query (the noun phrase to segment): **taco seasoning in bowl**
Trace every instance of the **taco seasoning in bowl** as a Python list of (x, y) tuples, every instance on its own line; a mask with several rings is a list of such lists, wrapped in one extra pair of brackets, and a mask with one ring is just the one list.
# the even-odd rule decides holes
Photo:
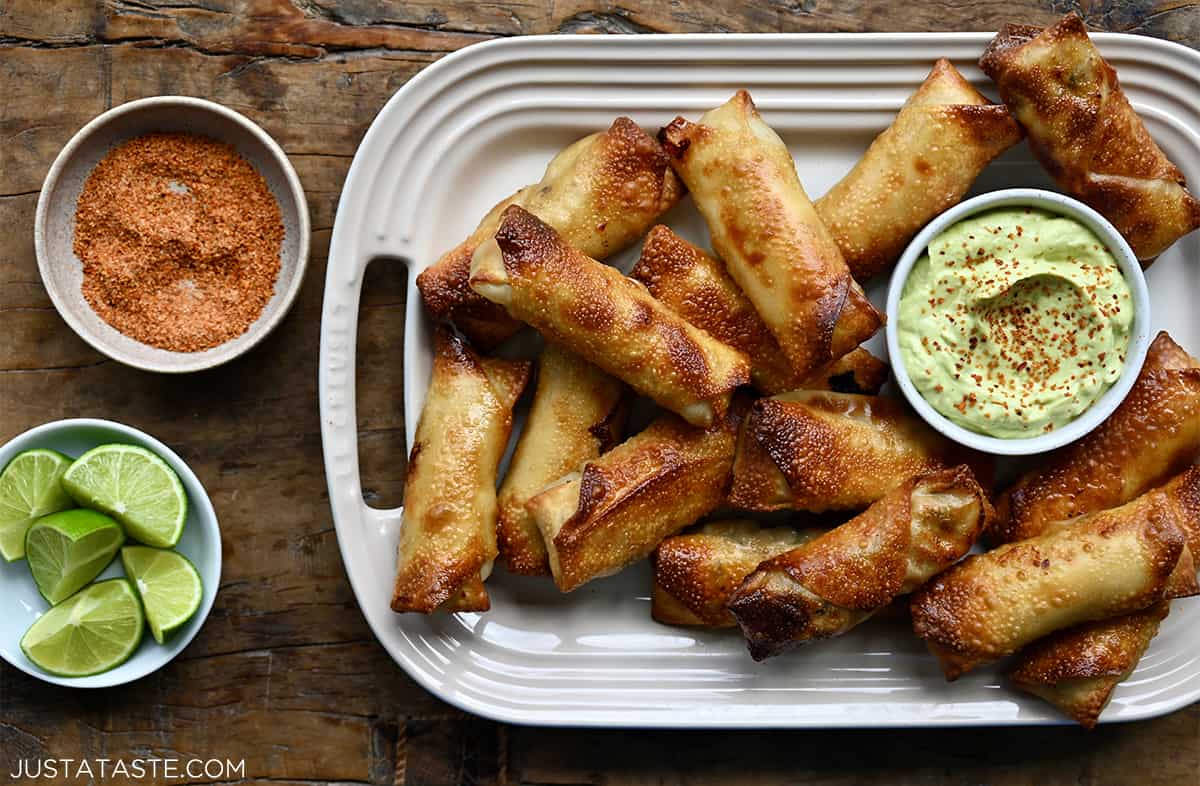
[(231, 145), (200, 135), (184, 133), (149, 133), (123, 142), (108, 153), (88, 176), (76, 206), (74, 252), (83, 264), (83, 296), (101, 318), (123, 334), (143, 343), (177, 352), (195, 352), (216, 346), (244, 333), (257, 318), (272, 295), (279, 270), (283, 228), (279, 207), (261, 175)]
[(260, 342), (285, 317), (302, 284), (308, 255), (310, 224), (304, 192), (287, 156), (263, 129), (237, 112), (207, 100), (181, 96), (159, 96), (132, 101), (109, 110), (85, 125), (59, 153), (43, 184), (37, 206), (34, 234), (39, 271), (55, 308), (73, 330), (96, 349), (119, 362), (148, 371), (180, 373), (210, 368), (238, 357)]
[(1058, 438), (1077, 439), (1117, 405), (1140, 367), (1146, 346), (1148, 300), (1140, 267), (1117, 232), (1083, 206), (1058, 194), (1020, 190), (978, 196), (965, 210), (936, 219), (906, 253), (907, 264), (889, 294), (889, 342), (902, 390), (928, 421), (962, 443), (999, 453), (1024, 453), (1050, 449)]

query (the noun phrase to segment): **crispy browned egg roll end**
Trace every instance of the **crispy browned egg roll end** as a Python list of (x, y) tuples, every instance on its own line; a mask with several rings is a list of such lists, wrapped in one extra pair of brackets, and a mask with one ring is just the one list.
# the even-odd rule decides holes
[(785, 526), (767, 526), (751, 520), (710, 521), (691, 532), (666, 539), (655, 550), (651, 557), (654, 576), (651, 609), (652, 618), (663, 624), (720, 628), (735, 627), (736, 622), (725, 606), (729, 598), (745, 578), (763, 561), (809, 541), (820, 534), (819, 530), (798, 530)]
[(865, 341), (883, 325), (884, 316), (875, 309), (846, 266), (836, 242), (817, 214), (799, 179), (792, 156), (782, 139), (761, 117), (748, 93), (742, 89), (724, 104), (704, 114), (697, 123), (678, 117), (658, 134), (677, 174), (688, 188), (709, 229), (713, 245), (729, 273), (765, 322), (796, 374), (806, 378)]
[(477, 246), (494, 235), (505, 208), (515, 203), (524, 207), (560, 232), (567, 241), (592, 258), (603, 259), (631, 245), (661, 215), (677, 203), (684, 191), (657, 141), (627, 117), (618, 117), (608, 130), (587, 136), (567, 147), (552, 159), (540, 182), (523, 188), (494, 207), (468, 238), (420, 274), (416, 280), (427, 309), (437, 317), (451, 319), (478, 346), (487, 349), (514, 334), (521, 323), (471, 289), (469, 282), (471, 260)]
[(979, 61), (980, 68), (996, 83), (1002, 98), (1027, 133), (1033, 152), (1060, 186), (1104, 215), (1120, 231), (1146, 266), (1175, 241), (1200, 226), (1200, 203), (1188, 192), (1182, 172), (1166, 157), (1128, 101), (1115, 72), (1094, 45), (1080, 16), (1073, 11), (1041, 32), (1023, 25), (1006, 26), (992, 41)]
[(814, 204), (820, 216), (836, 240), (853, 276), (860, 282), (890, 270), (912, 238), (931, 219), (960, 201), (989, 162), (1019, 141), (1023, 133), (1004, 105), (992, 104), (961, 75), (947, 59), (940, 59), (917, 91), (905, 103), (890, 126), (877, 137), (855, 167)]
[(526, 508), (526, 503), (549, 484), (610, 449), (619, 442), (629, 408), (625, 386), (593, 365), (554, 344), (547, 344), (539, 359), (536, 385), (532, 405), (498, 496), (499, 514), (497, 530), (500, 554), (509, 572), (525, 575), (545, 575), (550, 573), (546, 550), (541, 533)]
[(484, 582), (497, 555), (496, 530), (496, 474), (511, 431), (512, 410), (529, 378), (530, 363), (481, 357), (461, 338), (442, 325), (435, 332), (432, 378), (414, 438), (405, 485), (405, 509), (400, 531), (396, 578), (390, 607), (396, 612), (481, 611), (490, 608)]
[(986, 495), (966, 465), (925, 473), (906, 481), (854, 519), (801, 546), (763, 562), (734, 593), (727, 605), (746, 637), (752, 658), (759, 661), (807, 641), (841, 635), (904, 594), (909, 593), (965, 555), (979, 536), (991, 509)]
[(735, 437), (741, 406), (733, 406), (721, 421), (708, 429), (693, 427), (671, 413), (664, 413), (638, 434), (547, 488), (526, 505), (543, 534), (555, 583), (565, 593), (593, 579), (614, 573), (632, 562), (645, 558), (664, 540), (716, 509), (725, 499), (733, 457)]
[(543, 221), (515, 204), (505, 210), (495, 238), (480, 245), (473, 260), (471, 285), (487, 299), (504, 306), (509, 312), (539, 330), (548, 339), (577, 354), (695, 425), (706, 426), (722, 420), (735, 389), (751, 380), (747, 356), (696, 327), (651, 296), (643, 284), (579, 252)]
[(1169, 611), (1169, 602), (1160, 602), (1143, 611), (1062, 631), (1042, 639), (1019, 653), (1008, 675), (1014, 685), (1046, 701), (1086, 728), (1094, 728), (1117, 686), (1131, 675)]

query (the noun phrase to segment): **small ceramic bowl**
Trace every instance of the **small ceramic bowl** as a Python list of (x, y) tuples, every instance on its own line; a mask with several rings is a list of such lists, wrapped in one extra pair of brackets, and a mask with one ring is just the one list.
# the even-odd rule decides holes
[[(281, 321), (295, 299), (303, 279), (309, 248), (310, 223), (306, 200), (299, 179), (282, 149), (258, 126), (240, 114), (218, 104), (201, 99), (178, 96), (160, 96), (128, 102), (103, 113), (78, 131), (56, 158), (41, 188), (35, 219), (35, 247), (42, 280), (58, 312), (79, 336), (108, 357), (127, 365), (149, 371), (175, 373), (202, 370), (229, 361), (255, 346)], [(243, 335), (208, 350), (190, 353), (165, 350), (130, 339), (101, 319), (82, 296), (82, 264), (73, 251), (76, 205), (87, 176), (111, 148), (127, 139), (155, 131), (193, 132), (229, 143), (262, 175), (279, 206), (285, 231), (281, 252), (281, 266), (273, 296), (257, 319)]]
[[(26, 657), (18, 644), (25, 632), (49, 607), (36, 588), (26, 560), (7, 562), (0, 560), (0, 657), (18, 669), (47, 682), (71, 687), (98, 688), (123, 684), (150, 674), (168, 663), (190, 643), (210, 613), (220, 581), (222, 554), (218, 522), (207, 493), (195, 475), (176, 453), (159, 441), (139, 430), (111, 421), (92, 419), (73, 419), (48, 423), (29, 430), (0, 447), (0, 468), (4, 467), (20, 452), (35, 448), (49, 448), (75, 458), (100, 444), (119, 443), (138, 445), (157, 453), (177, 473), (188, 495), (189, 509), (182, 536), (175, 549), (189, 559), (198, 570), (203, 584), (203, 597), (197, 613), (162, 645), (156, 643), (147, 630), (139, 647), (125, 663), (109, 671), (91, 676), (74, 678), (55, 676), (43, 671)], [(124, 576), (119, 554), (96, 580)]]
[[(895, 378), (906, 399), (929, 424), (952, 440), (975, 449), (1001, 455), (1028, 455), (1048, 451), (1081, 438), (1105, 420), (1127, 396), (1143, 364), (1151, 339), (1149, 294), (1141, 266), (1125, 240), (1105, 218), (1081, 202), (1058, 193), (1036, 189), (1009, 189), (987, 193), (963, 202), (943, 213), (927, 225), (911, 242), (901, 257), (890, 281), (886, 304), (887, 321), (886, 336), (889, 355)], [(1091, 229), (1115, 257), (1132, 294), (1134, 317), (1129, 346), (1121, 376), (1095, 403), (1067, 425), (1048, 433), (1021, 439), (1003, 439), (972, 431), (950, 421), (925, 400), (910, 379), (899, 348), (899, 302), (905, 283), (914, 264), (926, 250), (931, 240), (949, 226), (972, 215), (991, 209), (1012, 206), (1031, 207), (1073, 218)]]

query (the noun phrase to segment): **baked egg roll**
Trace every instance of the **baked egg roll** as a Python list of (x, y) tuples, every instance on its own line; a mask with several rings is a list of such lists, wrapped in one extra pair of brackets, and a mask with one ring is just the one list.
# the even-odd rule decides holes
[(391, 607), (396, 612), (486, 611), (490, 604), (484, 584), (497, 554), (496, 529), (496, 475), (511, 432), (512, 409), (529, 379), (530, 363), (481, 357), (461, 338), (440, 325), (435, 332), (432, 376), (410, 454), (405, 485), (404, 510), (399, 539), (397, 570)]
[[(1084, 726), (1094, 727), (1117, 685), (1131, 674), (1156, 633), (1160, 622), (1167, 614), (1169, 602), (1164, 602), (1149, 609), (1107, 620), (1086, 623), (1051, 635), (1015, 654), (1008, 675), (1018, 687), (1044, 699)], [(1166, 485), (1161, 491), (1179, 505), (1200, 507), (1200, 503), (1188, 501), (1200, 499), (1200, 467), (1190, 466)], [(1191, 360), (1177, 345), (1168, 341), (1170, 347), (1159, 347), (1159, 354), (1173, 355), (1181, 366)], [(1187, 528), (1188, 550), (1194, 555), (1200, 552), (1200, 529)], [(1061, 522), (1050, 522), (1045, 528), (1055, 528), (1068, 525)]]
[(620, 274), (618, 270), (585, 256), (532, 214), (515, 205), (506, 209), (494, 239), (481, 244), (474, 257), (471, 285), (486, 298), (505, 307), (514, 316), (539, 330), (546, 338), (575, 353), (696, 426), (706, 426), (720, 421), (727, 409), (734, 389), (749, 382), (749, 362), (743, 353), (707, 335), (652, 297), (641, 283)]
[(769, 329), (719, 261), (679, 236), (666, 226), (658, 225), (651, 229), (644, 243), (640, 258), (629, 275), (645, 284), (650, 294), (688, 321), (717, 339), (745, 353), (749, 359), (751, 382), (764, 393), (773, 394), (799, 389), (826, 389), (846, 392), (876, 394), (886, 381), (889, 372), (887, 364), (859, 346), (810, 377), (796, 374)]
[(913, 597), (911, 608), (914, 630), (937, 656), (948, 679), (953, 680), (977, 666), (1000, 659), (1051, 633), (1085, 623), (1139, 611), (1165, 600), (1197, 594), (1196, 569), (1189, 546), (1189, 533), (1200, 533), (1200, 497), (1189, 485), (1168, 484), (1119, 507), (1053, 525), (1043, 535), (1004, 545), (983, 554), (971, 556), (934, 579)]
[(498, 495), (499, 512), (497, 530), (500, 554), (509, 572), (528, 575), (550, 574), (546, 551), (540, 531), (526, 509), (526, 503), (549, 484), (610, 449), (620, 441), (629, 407), (624, 385), (593, 365), (553, 344), (547, 344), (538, 360), (536, 385), (531, 407)]
[(979, 537), (991, 508), (986, 495), (965, 464), (954, 468), (923, 473), (903, 482), (860, 515), (801, 546), (762, 562), (732, 595), (727, 606), (745, 635), (751, 656), (759, 661), (808, 641), (842, 635), (891, 603), (897, 597), (911, 592), (964, 556)]
[(1162, 483), (1200, 458), (1200, 365), (1162, 331), (1152, 343), (1140, 373), (1128, 396), (1107, 420), (1083, 438), (1051, 453), (1043, 463), (1021, 477), (997, 499), (997, 516), (987, 535), (993, 542), (1009, 542), (1041, 534), (1050, 523), (1121, 505)]
[(559, 589), (566, 593), (595, 578), (615, 573), (630, 563), (647, 557), (661, 542), (716, 509), (725, 498), (733, 456), (738, 414), (733, 409), (709, 429), (692, 426), (671, 413), (664, 413), (641, 432), (548, 487), (526, 506), (540, 529), (548, 551), (552, 574)]
[(658, 135), (678, 175), (688, 188), (710, 231), (715, 251), (778, 342), (796, 374), (804, 378), (853, 349), (876, 332), (884, 320), (851, 276), (833, 237), (822, 222), (802, 186), (787, 146), (759, 115), (748, 93), (744, 89), (723, 105), (706, 113), (697, 124), (678, 117)]
[(493, 236), (506, 206), (519, 204), (556, 229), (566, 241), (591, 257), (601, 260), (621, 250), (643, 235), (649, 226), (680, 199), (683, 189), (657, 142), (628, 117), (618, 117), (607, 131), (592, 134), (570, 145), (552, 159), (539, 183), (523, 188), (494, 207), (465, 241), (446, 253), (418, 276), (417, 281), (425, 305), (435, 317), (451, 319), (477, 346), (489, 348), (515, 333), (521, 325), (501, 308), (475, 293), (469, 285), (471, 258), (479, 244)]
[(991, 487), (992, 459), (946, 440), (909, 411), (902, 402), (889, 398), (818, 391), (797, 391), (755, 401), (740, 431), (729, 502), (736, 508), (754, 511), (791, 509), (815, 512), (863, 509), (917, 473), (969, 463), (985, 487)]
[(1115, 70), (1106, 62), (1089, 38), (1084, 21), (1072, 12), (1044, 30), (1023, 25), (1006, 25), (987, 47), (978, 65), (996, 83), (1002, 99), (1027, 133), (1033, 152), (1059, 186), (1105, 216), (1123, 235), (1145, 266), (1182, 236), (1200, 226), (1200, 203), (1188, 192), (1183, 174), (1156, 144), (1122, 90)]
[(1112, 619), (1089, 623), (1053, 634), (1032, 644), (1017, 655), (1007, 675), (1017, 687), (1043, 699), (1086, 728), (1094, 727), (1117, 685), (1130, 676), (1169, 612), (1169, 600), (1152, 605), (1144, 610)]
[(894, 120), (872, 143), (857, 165), (814, 204), (818, 214), (836, 241), (853, 277), (860, 282), (889, 270), (918, 231), (933, 218), (960, 201), (985, 167), (997, 156), (1018, 142), (1023, 134), (1005, 106), (990, 103), (945, 59), (939, 59), (923, 83), (904, 105)]
[(726, 608), (729, 597), (745, 578), (765, 560), (801, 545), (822, 533), (819, 529), (796, 530), (788, 526), (767, 526), (752, 520), (724, 520), (705, 523), (694, 531), (667, 538), (656, 548), (651, 557), (654, 576), (650, 612), (656, 621), (664, 624), (727, 628), (736, 626), (735, 620)]

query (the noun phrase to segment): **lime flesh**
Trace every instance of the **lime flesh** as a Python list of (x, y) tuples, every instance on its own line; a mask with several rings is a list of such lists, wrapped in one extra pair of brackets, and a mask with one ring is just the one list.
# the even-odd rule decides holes
[(169, 548), (177, 543), (182, 532), (187, 513), (187, 497), (179, 478), (166, 462), (152, 452), (138, 446), (119, 444), (108, 444), (92, 449), (75, 461), (68, 469), (62, 479), (63, 488), (81, 505), (103, 511), (118, 520), (131, 538), (150, 546)]
[(123, 579), (113, 579), (96, 583), (43, 614), (27, 631), (21, 639), (20, 646), (27, 657), (43, 671), (60, 676), (81, 677), (108, 671), (126, 661), (139, 646), (144, 630), (144, 618), (140, 603), (130, 583)]
[(0, 554), (7, 562), (24, 558), (26, 533), (37, 518), (73, 507), (75, 503), (62, 487), (60, 480), (71, 463), (70, 458), (51, 450), (37, 449), (23, 452), (12, 459), (0, 474)]
[(51, 605), (60, 603), (97, 577), (112, 560), (126, 538), (119, 524), (108, 516), (87, 509), (72, 509), (41, 518), (29, 529), (26, 540), (26, 551), (30, 570), (41, 594)]
[(126, 574), (133, 582), (143, 603), (147, 621), (154, 639), (160, 644), (195, 614), (201, 602), (203, 591), (200, 575), (190, 561), (176, 552), (140, 546), (130, 546), (122, 549), (121, 556)]

